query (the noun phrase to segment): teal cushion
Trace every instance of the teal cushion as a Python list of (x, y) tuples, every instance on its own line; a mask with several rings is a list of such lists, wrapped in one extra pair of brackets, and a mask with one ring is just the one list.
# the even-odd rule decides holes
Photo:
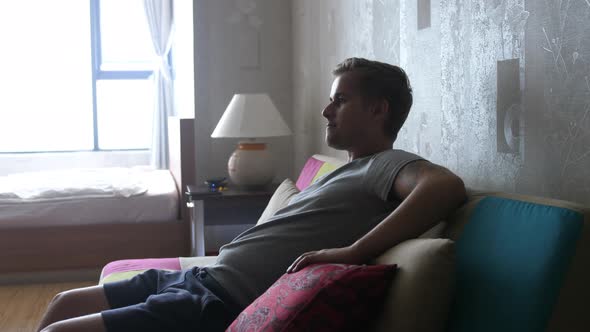
[(448, 331), (456, 331), (544, 331), (551, 314), (583, 225), (583, 217), (580, 213), (567, 209), (495, 197), (486, 197), (477, 206), (456, 244), (457, 256), (457, 278), (455, 298), (452, 306)]

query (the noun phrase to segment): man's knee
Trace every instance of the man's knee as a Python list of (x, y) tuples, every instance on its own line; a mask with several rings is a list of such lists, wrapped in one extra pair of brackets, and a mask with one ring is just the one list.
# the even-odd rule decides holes
[(54, 296), (50, 303), (50, 306), (62, 306), (66, 304), (71, 301), (73, 296), (76, 296), (70, 291), (64, 291), (59, 293)]
[(67, 322), (63, 321), (61, 321), (52, 324), (46, 327), (42, 330), (39, 332), (71, 332), (79, 330), (74, 326), (73, 326)]
[(87, 313), (85, 308), (93, 302), (97, 300), (90, 297), (88, 297), (86, 293), (79, 292), (75, 290), (69, 290), (61, 292), (54, 296), (49, 305), (53, 310), (59, 310), (59, 312), (71, 312), (78, 313), (79, 311), (83, 314)]
[(89, 288), (74, 289), (61, 292), (54, 296), (49, 306), (69, 306), (75, 311), (79, 310), (83, 311), (87, 311), (87, 308), (91, 308), (96, 309), (90, 311), (101, 311), (109, 308), (104, 292), (102, 288), (89, 287)]
[(64, 332), (68, 330), (64, 330), (63, 326), (64, 325), (59, 322), (58, 322), (50, 325), (41, 330), (40, 332)]
[(51, 324), (53, 325), (48, 326), (38, 332), (54, 332), (59, 331), (53, 328), (54, 324)]

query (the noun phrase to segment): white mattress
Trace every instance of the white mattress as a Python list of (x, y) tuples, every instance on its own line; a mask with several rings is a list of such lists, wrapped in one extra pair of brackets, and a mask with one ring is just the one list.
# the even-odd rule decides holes
[(141, 180), (142, 189), (131, 195), (114, 195), (108, 196), (84, 195), (37, 200), (0, 200), (0, 228), (31, 226), (51, 226), (74, 225), (152, 222), (173, 221), (178, 219), (179, 198), (174, 179), (168, 170), (142, 171)]

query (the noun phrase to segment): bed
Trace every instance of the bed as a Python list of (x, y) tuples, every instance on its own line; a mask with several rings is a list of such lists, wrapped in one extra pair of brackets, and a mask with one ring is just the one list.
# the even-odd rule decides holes
[(11, 203), (10, 197), (0, 197), (0, 273), (39, 272), (88, 269), (96, 269), (115, 259), (181, 256), (189, 254), (189, 215), (183, 199), (182, 189), (195, 182), (195, 172), (194, 119), (169, 118), (170, 169), (154, 171), (139, 169), (129, 173), (129, 178), (141, 174), (143, 186), (138, 186), (135, 191), (119, 195), (101, 195), (94, 192), (87, 192), (76, 197), (63, 197), (38, 199), (30, 204)]

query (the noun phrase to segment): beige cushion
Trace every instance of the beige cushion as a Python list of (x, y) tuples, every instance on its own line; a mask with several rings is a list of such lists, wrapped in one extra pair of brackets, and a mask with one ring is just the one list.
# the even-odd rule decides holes
[(289, 179), (285, 179), (279, 186), (275, 191), (268, 204), (258, 221), (257, 226), (266, 222), (279, 210), (287, 206), (292, 197), (300, 192), (293, 181)]
[(447, 239), (414, 239), (403, 242), (392, 248), (377, 258), (375, 264), (397, 264), (399, 268), (390, 288), (381, 313), (376, 325), (376, 331), (394, 331), (398, 332), (411, 331), (444, 331), (445, 326), (451, 303), (454, 286), (454, 241)]

